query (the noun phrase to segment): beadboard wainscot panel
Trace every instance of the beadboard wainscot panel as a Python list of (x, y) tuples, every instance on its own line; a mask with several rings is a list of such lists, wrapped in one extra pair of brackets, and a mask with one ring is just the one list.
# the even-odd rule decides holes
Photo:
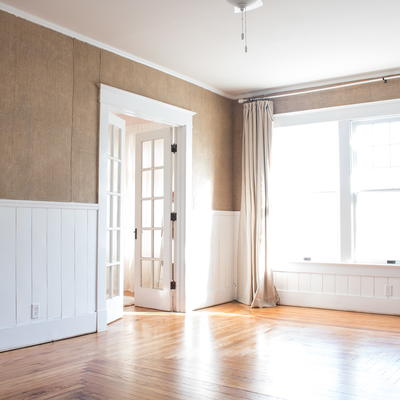
[(0, 351), (12, 349), (60, 339), (96, 331), (97, 212), (98, 204), (8, 200), (0, 200), (0, 253), (2, 257), (0, 272)]
[(198, 309), (232, 301), (236, 298), (237, 260), (236, 254), (237, 250), (237, 240), (239, 213), (231, 211), (207, 211), (195, 212), (194, 224), (196, 231), (195, 247), (193, 250), (194, 256), (192, 259), (195, 266), (192, 270), (193, 275), (189, 277), (190, 286), (187, 291), (187, 296), (190, 296), (189, 304), (191, 309)]
[(301, 263), (285, 263), (273, 266), (274, 279), (280, 298), (280, 304), (286, 305), (325, 308), (332, 309), (387, 314), (400, 315), (400, 265), (380, 265), (317, 263), (299, 262)]

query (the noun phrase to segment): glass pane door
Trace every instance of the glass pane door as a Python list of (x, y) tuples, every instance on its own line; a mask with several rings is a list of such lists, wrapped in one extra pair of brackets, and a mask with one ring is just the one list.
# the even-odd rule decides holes
[(171, 210), (172, 175), (171, 160), (171, 131), (169, 127), (158, 131), (142, 134), (137, 136), (136, 150), (137, 158), (136, 162), (137, 168), (137, 211), (136, 216), (138, 236), (136, 251), (135, 296), (136, 305), (153, 308), (169, 310), (171, 306), (169, 285), (171, 270), (171, 222), (169, 218)]
[(107, 231), (106, 254), (106, 293), (108, 317), (106, 322), (110, 322), (121, 317), (123, 310), (123, 285), (121, 261), (122, 254), (121, 237), (121, 215), (123, 162), (122, 158), (125, 130), (125, 121), (110, 113), (110, 118), (108, 130), (107, 176)]

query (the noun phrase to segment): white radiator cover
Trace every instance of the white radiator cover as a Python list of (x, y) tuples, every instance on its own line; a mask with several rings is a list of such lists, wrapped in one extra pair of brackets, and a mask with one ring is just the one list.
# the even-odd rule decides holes
[(311, 307), (374, 313), (400, 315), (400, 266), (390, 266), (338, 264), (291, 263), (273, 266), (275, 283), (280, 297), (280, 304), (287, 305)]
[[(0, 253), (2, 257), (0, 272), (0, 351), (46, 342), (96, 331), (96, 288), (97, 254), (97, 205), (91, 204), (6, 200), (0, 200)], [(32, 319), (32, 305), (39, 306), (38, 318)]]

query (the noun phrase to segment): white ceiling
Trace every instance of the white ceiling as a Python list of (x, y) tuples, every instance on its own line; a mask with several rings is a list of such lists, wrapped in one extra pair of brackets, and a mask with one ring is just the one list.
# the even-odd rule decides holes
[(248, 39), (249, 53), (244, 55), (240, 38), (240, 17), (225, 0), (5, 0), (1, 8), (6, 4), (152, 63), (233, 96), (264, 90), (385, 70), (400, 68), (399, 40), (400, 36), (400, 0), (264, 0), (264, 7), (248, 13)]

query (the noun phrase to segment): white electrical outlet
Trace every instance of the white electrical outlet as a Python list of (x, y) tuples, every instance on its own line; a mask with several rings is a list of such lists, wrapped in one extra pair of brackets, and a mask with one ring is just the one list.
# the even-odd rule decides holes
[(37, 304), (32, 304), (31, 307), (31, 319), (38, 319), (39, 317), (39, 305)]
[(393, 295), (393, 285), (387, 284), (385, 284), (385, 293), (386, 297), (392, 297)]

